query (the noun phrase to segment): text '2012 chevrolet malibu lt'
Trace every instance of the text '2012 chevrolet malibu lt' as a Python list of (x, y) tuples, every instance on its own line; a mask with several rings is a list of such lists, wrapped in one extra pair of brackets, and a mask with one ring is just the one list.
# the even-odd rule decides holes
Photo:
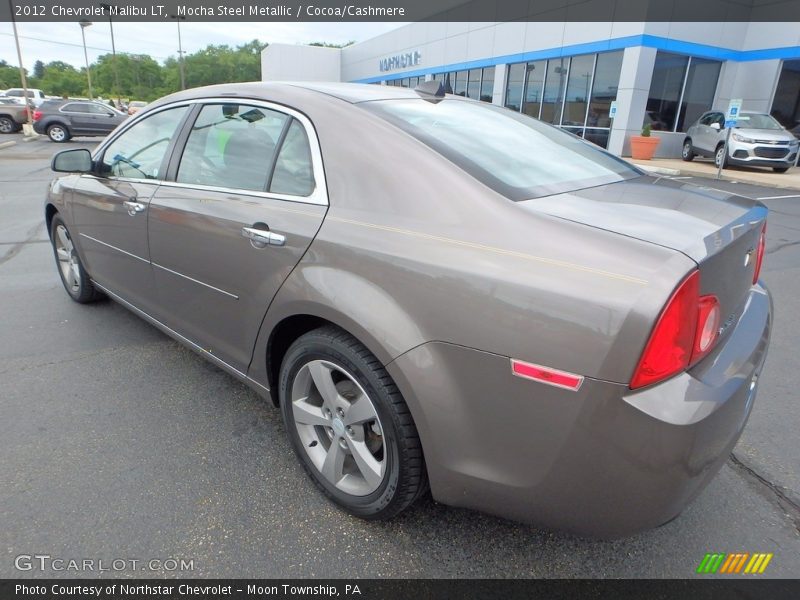
[(765, 247), (766, 208), (750, 199), (647, 175), (584, 140), (512, 111), (444, 94), (435, 81), (416, 90), (352, 84), (250, 83), (200, 88), (164, 97), (124, 123), (93, 151), (70, 149), (54, 156), (53, 170), (68, 173), (51, 183), (44, 210), (61, 278), (70, 297), (83, 303), (108, 295), (280, 405), (291, 445), (321, 493), (346, 510), (365, 519), (392, 518), (429, 490), (437, 501), (582, 534), (616, 538), (663, 524), (678, 515), (719, 470), (739, 437), (751, 410), (769, 341), (772, 298), (758, 279)]

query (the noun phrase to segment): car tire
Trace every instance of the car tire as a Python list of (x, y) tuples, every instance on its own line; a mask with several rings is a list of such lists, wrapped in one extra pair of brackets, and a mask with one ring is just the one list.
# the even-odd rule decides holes
[(692, 145), (691, 140), (687, 138), (684, 142), (681, 156), (683, 160), (688, 162), (692, 161), (695, 156)]
[(56, 143), (63, 143), (68, 141), (71, 137), (71, 135), (67, 127), (59, 123), (48, 125), (46, 132), (50, 140)]
[(2, 116), (0, 118), (0, 134), (10, 134), (16, 132), (19, 128), (17, 123), (12, 119), (8, 117)]
[(787, 167), (773, 167), (773, 171), (777, 173), (783, 173), (787, 172), (789, 168)]
[(400, 392), (379, 360), (351, 335), (334, 326), (326, 326), (302, 335), (290, 346), (283, 359), (279, 377), (279, 395), (282, 414), (290, 441), (305, 470), (325, 496), (349, 513), (368, 520), (389, 519), (409, 507), (429, 488), (420, 440), (411, 414)]
[(72, 238), (62, 218), (57, 213), (52, 220), (50, 231), (50, 237), (59, 274), (66, 291), (73, 300), (79, 303), (90, 303), (102, 298), (103, 294), (96, 289), (84, 268), (72, 241)]
[(728, 164), (727, 152), (724, 145), (719, 145), (715, 150), (714, 160), (716, 168), (720, 168), (720, 162), (722, 162), (722, 169), (726, 168)]

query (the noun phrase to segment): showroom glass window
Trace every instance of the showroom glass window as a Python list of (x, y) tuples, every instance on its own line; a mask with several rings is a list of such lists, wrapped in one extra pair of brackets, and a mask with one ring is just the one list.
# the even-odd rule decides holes
[(561, 119), (563, 107), (564, 92), (567, 79), (569, 62), (569, 58), (549, 59), (545, 82), (544, 91), (540, 119), (548, 123), (559, 125)]
[(581, 136), (585, 124), (594, 67), (595, 55), (573, 57), (570, 64), (568, 81), (566, 90), (562, 126), (571, 132)]
[(603, 53), (521, 63), (509, 65), (505, 106), (533, 117), (538, 118), (562, 127), (603, 147), (607, 146), (611, 122), (609, 115), (611, 103), (616, 97), (623, 55), (621, 51)]
[(211, 104), (203, 107), (191, 129), (179, 166), (176, 181), (181, 183), (257, 191), (265, 191), (277, 144), (290, 117), (282, 113), (264, 108), (241, 104)]
[(771, 110), (771, 115), (785, 127), (800, 137), (800, 60), (785, 60), (782, 66)]
[(712, 107), (721, 65), (719, 61), (673, 54), (659, 51), (656, 57), (643, 125), (649, 124), (653, 130), (676, 131), (685, 131), (699, 116)]
[(170, 142), (187, 110), (186, 105), (158, 112), (137, 122), (114, 140), (106, 149), (101, 160), (101, 170), (108, 175), (138, 179), (158, 179), (162, 163)]
[(524, 63), (511, 64), (508, 70), (504, 105), (508, 108), (517, 111), (521, 111), (526, 64)]
[(482, 77), (480, 89), (480, 101), (492, 103), (495, 74), (495, 67), (493, 66), (482, 69)]
[(541, 102), (544, 91), (544, 79), (547, 66), (547, 61), (537, 61), (523, 65), (525, 72), (525, 89), (522, 107), (522, 112), (530, 116), (538, 118), (541, 110)]

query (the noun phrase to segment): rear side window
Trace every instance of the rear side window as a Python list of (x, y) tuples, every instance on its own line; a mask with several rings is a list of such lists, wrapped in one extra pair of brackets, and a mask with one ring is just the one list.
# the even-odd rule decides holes
[(86, 103), (69, 103), (64, 105), (61, 109), (62, 112), (81, 113), (88, 113), (92, 112), (90, 109), (90, 105)]
[(594, 145), (566, 132), (510, 110), (481, 103), (458, 100), (445, 100), (435, 103), (420, 99), (367, 102), (358, 105), (392, 123), (427, 145), (492, 189), (515, 201), (551, 195), (624, 180), (640, 176), (640, 172), (623, 161)]
[(145, 118), (132, 126), (114, 140), (105, 150), (100, 167), (105, 174), (114, 176), (141, 179), (158, 179), (162, 163), (170, 142), (183, 118), (187, 110), (186, 105), (161, 111)]
[(269, 191), (278, 194), (302, 196), (309, 196), (314, 191), (315, 185), (310, 148), (307, 136), (304, 128), (298, 121), (293, 119), (279, 152), (270, 184)]
[(276, 151), (276, 146), (290, 117), (284, 114), (264, 108), (237, 104), (210, 104), (202, 108), (190, 132), (178, 169), (176, 181), (181, 183), (265, 192)]

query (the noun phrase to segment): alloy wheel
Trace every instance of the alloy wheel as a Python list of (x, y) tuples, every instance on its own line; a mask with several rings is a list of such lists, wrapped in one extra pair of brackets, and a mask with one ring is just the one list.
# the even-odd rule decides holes
[(6, 117), (2, 117), (4, 118), (0, 118), (0, 133), (6, 134), (13, 133), (15, 128), (13, 121)]
[(292, 383), (291, 396), (293, 420), (302, 445), (312, 463), (327, 481), (341, 491), (356, 496), (367, 496), (379, 488), (386, 474), (386, 456), (383, 431), (375, 406), (355, 377), (336, 364), (323, 360), (312, 360), (301, 367)]
[(58, 142), (64, 141), (66, 138), (66, 133), (64, 129), (58, 126), (53, 126), (48, 130), (48, 134), (51, 140)]
[(63, 225), (57, 225), (55, 232), (55, 244), (59, 267), (65, 284), (74, 295), (80, 292), (81, 279), (79, 264), (73, 244), (66, 229)]

